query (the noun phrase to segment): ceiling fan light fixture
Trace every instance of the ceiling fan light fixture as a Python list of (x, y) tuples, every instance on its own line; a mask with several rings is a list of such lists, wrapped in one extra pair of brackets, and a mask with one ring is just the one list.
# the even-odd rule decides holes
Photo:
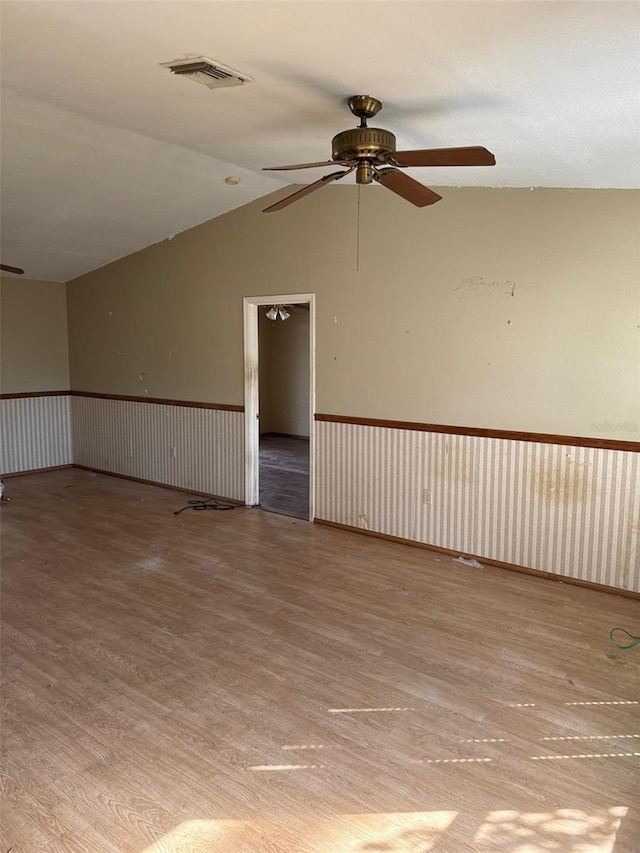
[(291, 316), (291, 313), (284, 304), (276, 304), (271, 307), (266, 313), (266, 317), (271, 320), (274, 321), (278, 319), (278, 316), (283, 322)]

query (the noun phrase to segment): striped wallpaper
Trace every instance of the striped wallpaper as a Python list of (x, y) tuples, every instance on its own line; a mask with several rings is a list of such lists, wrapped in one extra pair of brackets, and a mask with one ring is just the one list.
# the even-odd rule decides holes
[(73, 396), (71, 400), (74, 443), (74, 463), (97, 469), (239, 500), (244, 497), (244, 416), (243, 412), (81, 396)]
[[(316, 518), (473, 555), (628, 590), (640, 591), (640, 453), (628, 451), (355, 424), (318, 420), (316, 424)], [(244, 413), (237, 411), (85, 396), (56, 395), (1, 399), (0, 474), (74, 464), (239, 500), (244, 498)], [(423, 490), (431, 491), (431, 503), (424, 503)]]
[(70, 398), (65, 395), (53, 395), (0, 399), (0, 474), (66, 465), (73, 463), (71, 429), (71, 407)]
[[(640, 453), (612, 450), (318, 421), (316, 425), (316, 514), (318, 518), (530, 568), (640, 592)], [(423, 503), (423, 489), (431, 490), (432, 503)]]

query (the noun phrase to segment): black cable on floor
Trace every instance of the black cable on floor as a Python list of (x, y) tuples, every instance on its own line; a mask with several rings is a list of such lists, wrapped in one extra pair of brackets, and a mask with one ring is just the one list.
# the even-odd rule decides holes
[(174, 512), (174, 515), (178, 515), (184, 511), (190, 509), (198, 511), (212, 510), (221, 511), (232, 510), (236, 508), (235, 505), (219, 503), (215, 498), (210, 498), (206, 499), (189, 500), (186, 506), (183, 507), (179, 510)]

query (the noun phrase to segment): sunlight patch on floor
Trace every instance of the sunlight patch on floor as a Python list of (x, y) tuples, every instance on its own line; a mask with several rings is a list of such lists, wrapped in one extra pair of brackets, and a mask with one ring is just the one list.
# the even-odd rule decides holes
[(227, 845), (228, 837), (243, 826), (241, 821), (190, 820), (180, 824), (152, 845), (144, 849), (141, 853), (193, 853), (198, 853), (208, 851), (220, 851), (231, 850)]
[(617, 753), (601, 753), (579, 754), (566, 754), (535, 756), (530, 756), (531, 760), (538, 761), (572, 759), (592, 759), (613, 758), (636, 757), (640, 757), (640, 752), (621, 752)]
[(460, 743), (501, 743), (506, 742), (506, 738), (474, 738), (472, 739), (466, 739), (457, 741)]
[(627, 811), (626, 807), (614, 807), (590, 812), (572, 809), (562, 809), (541, 813), (526, 813), (515, 811), (495, 811), (490, 813), (474, 839), (474, 849), (481, 853), (487, 853), (502, 850), (512, 853), (538, 853), (542, 850), (556, 850), (565, 853), (612, 853), (620, 824)]
[(587, 701), (565, 702), (564, 705), (569, 706), (609, 706), (613, 705), (620, 706), (636, 705), (640, 704), (640, 701), (636, 700), (618, 700), (614, 701)]
[(300, 770), (324, 768), (326, 765), (306, 764), (282, 764), (280, 765), (255, 765), (248, 767), (252, 771), (287, 771)]
[(424, 764), (428, 765), (443, 764), (456, 764), (479, 763), (493, 762), (493, 758), (484, 757), (482, 758), (455, 758), (433, 759), (420, 759), (412, 760), (412, 764)]
[(640, 734), (621, 734), (619, 735), (589, 735), (567, 736), (543, 737), (538, 739), (542, 741), (573, 741), (580, 740), (585, 741), (598, 740), (627, 739), (640, 738)]
[(393, 851), (393, 853), (427, 853), (454, 821), (458, 813), (454, 811), (338, 815), (326, 818), (305, 820), (294, 819), (241, 821), (211, 820), (193, 820), (182, 823), (164, 837), (142, 851), (143, 853), (236, 853), (240, 850), (277, 850), (289, 853), (361, 853), (365, 850)]
[(392, 712), (402, 712), (415, 711), (415, 708), (407, 707), (369, 707), (365, 708), (333, 708), (327, 709), (328, 713), (333, 714), (344, 714), (367, 713)]

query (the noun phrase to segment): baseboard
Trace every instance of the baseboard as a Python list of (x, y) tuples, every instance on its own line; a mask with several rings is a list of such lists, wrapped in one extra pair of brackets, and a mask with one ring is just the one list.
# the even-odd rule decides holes
[(610, 586), (567, 576), (491, 559), (476, 555), (468, 554), (453, 550), (379, 532), (314, 517), (314, 523), (359, 534), (430, 551), (454, 557), (462, 556), (468, 559), (474, 559), (485, 565), (516, 572), (522, 573), (565, 584), (578, 586), (640, 600), (640, 592)]
[(72, 464), (66, 464), (64, 465), (54, 466), (31, 469), (1, 474), (0, 479), (7, 479), (12, 477), (23, 476), (31, 474), (44, 473), (76, 467)]
[(244, 506), (244, 502), (239, 500), (196, 490), (132, 476), (109, 471), (79, 464), (65, 464), (67, 465), (45, 467), (36, 469), (29, 469), (0, 475), (0, 479), (4, 480), (14, 477), (40, 473), (44, 473), (73, 468), (88, 471), (94, 473), (118, 478), (189, 494), (215, 499), (239, 506)]
[(64, 467), (71, 467), (94, 473), (126, 480), (180, 492), (214, 499), (238, 506), (244, 506), (244, 502), (239, 500), (196, 490), (132, 476), (83, 465), (77, 464)]

